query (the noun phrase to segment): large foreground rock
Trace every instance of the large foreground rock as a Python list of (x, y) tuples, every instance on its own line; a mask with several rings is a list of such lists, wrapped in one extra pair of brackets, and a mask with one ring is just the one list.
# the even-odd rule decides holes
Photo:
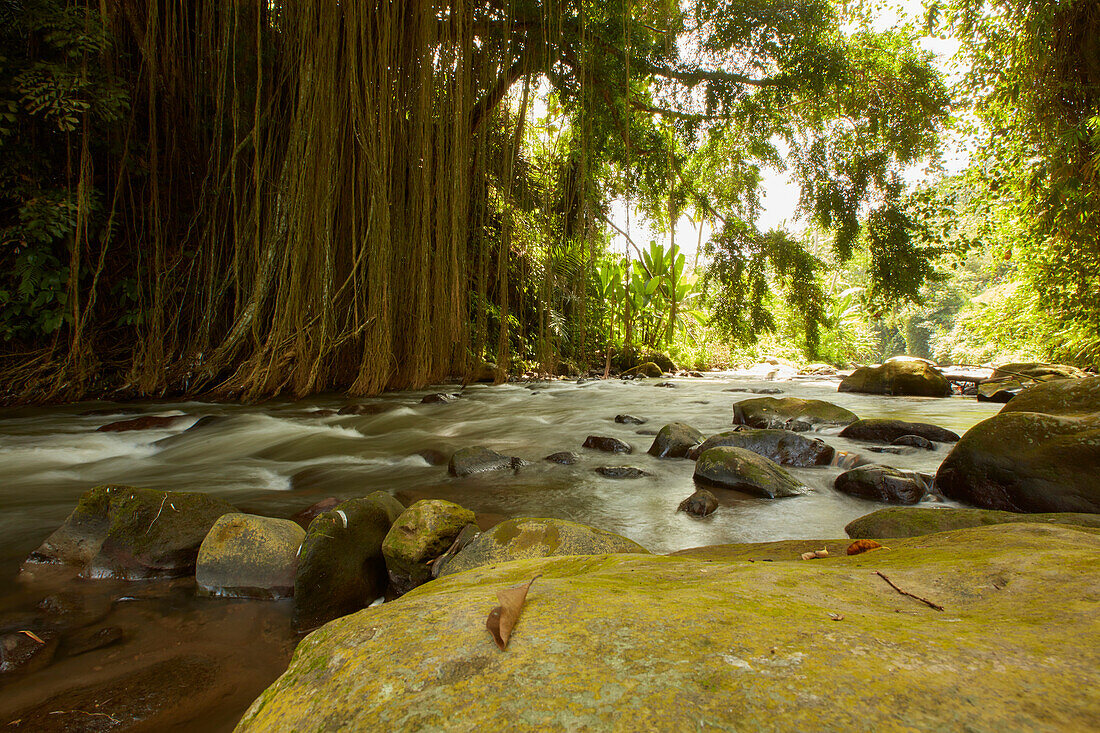
[(804, 487), (786, 471), (774, 462), (754, 452), (739, 447), (719, 446), (703, 452), (697, 460), (694, 475), (695, 481), (709, 486), (735, 490), (766, 498), (781, 498), (804, 494)]
[(764, 397), (743, 400), (734, 404), (734, 416), (733, 423), (761, 429), (787, 429), (801, 432), (832, 427), (843, 427), (858, 420), (858, 416), (846, 409), (822, 400), (788, 397), (780, 398)]
[(443, 565), (439, 572), (440, 576), (450, 575), (486, 565), (524, 559), (566, 555), (597, 555), (613, 553), (649, 553), (646, 549), (631, 540), (616, 534), (567, 520), (544, 518), (518, 518), (507, 520), (484, 532)]
[(851, 521), (844, 529), (851, 539), (873, 539), (913, 537), (940, 532), (998, 524), (1027, 522), (1063, 524), (1100, 529), (1100, 515), (1079, 513), (1052, 513), (1028, 514), (969, 508), (927, 507), (887, 507)]
[(860, 367), (842, 381), (838, 388), (838, 392), (850, 392), (902, 396), (948, 397), (952, 394), (951, 385), (939, 370), (922, 361), (891, 361), (876, 367)]
[(431, 564), (448, 550), (465, 527), (474, 524), (476, 520), (474, 512), (452, 502), (441, 500), (422, 500), (413, 504), (394, 521), (382, 544), (382, 550), (390, 580), (396, 592), (402, 594), (432, 578)]
[(1100, 512), (1100, 414), (1081, 416), (1060, 416), (1029, 412), (1003, 412), (976, 425), (966, 433), (940, 466), (936, 478), (936, 486), (947, 497), (982, 508), (1019, 512)]
[(294, 587), (295, 605), (293, 621), (296, 629), (309, 630), (337, 617), (359, 610), (383, 594), (387, 586), (388, 576), (381, 546), (393, 522), (401, 514), (400, 504), (383, 492), (375, 492), (370, 496), (341, 503), (334, 509), (317, 516), (310, 524), (302, 544)]
[(820, 439), (806, 437), (793, 431), (774, 429), (748, 429), (724, 432), (710, 437), (691, 452), (690, 456), (696, 458), (710, 448), (722, 446), (731, 446), (747, 449), (779, 464), (804, 467), (830, 464), (835, 454), (835, 450)]
[(1001, 413), (1016, 412), (1035, 412), (1058, 415), (1079, 415), (1100, 414), (1100, 376), (1087, 378), (1047, 382), (1030, 387), (1012, 399), (1002, 408)]
[(187, 575), (193, 572), (199, 547), (218, 517), (237, 510), (223, 499), (207, 494), (195, 492), (166, 492), (119, 485), (104, 485), (86, 491), (62, 526), (47, 538), (43, 544), (28, 557), (23, 570), (32, 573), (35, 564), (64, 564), (77, 568), (84, 577), (134, 580)]
[(196, 581), (201, 593), (218, 596), (273, 599), (292, 595), (298, 563), (298, 552), (306, 533), (295, 521), (240, 513), (224, 514), (216, 521), (200, 547), (196, 567)]
[(705, 437), (702, 432), (684, 423), (678, 422), (673, 422), (662, 427), (656, 436), (648, 451), (649, 454), (659, 458), (682, 458), (687, 456), (694, 446), (703, 441)]
[(891, 419), (874, 418), (870, 419), (860, 419), (844, 428), (839, 434), (840, 437), (852, 439), (890, 443), (903, 436), (915, 435), (934, 442), (953, 443), (958, 441), (960, 436), (954, 432), (932, 424)]
[[(310, 730), (555, 730), (923, 731), (1096, 730), (1100, 725), (1100, 608), (1099, 535), (1065, 527), (1018, 524), (967, 530), (890, 543), (890, 548), (847, 558), (839, 541), (828, 559), (800, 562), (794, 542), (773, 562), (747, 562), (744, 555), (762, 557), (750, 546), (728, 561), (722, 547), (695, 550), (692, 557), (616, 556), (542, 559), (500, 564), (427, 584), (396, 601), (331, 623), (302, 641), (287, 672), (252, 704), (237, 731)], [(506, 652), (498, 649), (484, 627), (498, 592), (542, 574), (532, 585)], [(898, 593), (874, 572), (880, 571), (901, 588), (943, 606), (943, 613)]]

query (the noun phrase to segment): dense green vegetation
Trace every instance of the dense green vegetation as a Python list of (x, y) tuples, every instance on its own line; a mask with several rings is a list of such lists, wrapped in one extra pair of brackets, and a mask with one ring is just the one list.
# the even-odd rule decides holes
[[(5, 399), (69, 399), (99, 392), (127, 396), (209, 391), (246, 398), (338, 388), (360, 393), (428, 384), (450, 375), (475, 376), (490, 362), (498, 372), (622, 366), (637, 351), (660, 349), (696, 367), (767, 351), (842, 364), (905, 352), (967, 362), (1030, 354), (1094, 365), (1100, 357), (1098, 17), (1095, 1), (930, 3), (928, 26), (961, 39), (970, 75), (952, 91), (917, 44), (915, 28), (878, 33), (848, 5), (821, 0), (572, 0), (568, 2), (416, 0), (385, 4), (193, 3), (26, 0), (0, 3), (0, 374)], [(906, 169), (937, 157), (952, 121), (972, 112), (983, 143), (965, 173), (914, 187), (905, 183)], [(807, 236), (758, 229), (762, 171), (784, 166), (801, 187)], [(643, 216), (653, 233), (612, 251), (614, 201)], [(676, 222), (686, 215), (712, 232), (695, 257), (675, 238)]]

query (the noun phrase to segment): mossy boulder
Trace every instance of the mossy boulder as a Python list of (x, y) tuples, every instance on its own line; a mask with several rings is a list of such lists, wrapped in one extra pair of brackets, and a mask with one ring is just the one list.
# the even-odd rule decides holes
[(847, 426), (838, 435), (848, 439), (891, 443), (902, 436), (915, 435), (934, 442), (953, 443), (958, 441), (960, 437), (957, 433), (928, 423), (912, 422), (894, 419), (873, 418), (858, 420)]
[(953, 393), (949, 382), (939, 370), (923, 361), (913, 360), (890, 361), (877, 367), (860, 367), (850, 375), (844, 378), (838, 388), (838, 392), (850, 392), (902, 396), (948, 397)]
[(698, 489), (690, 496), (679, 504), (677, 511), (681, 511), (690, 514), (701, 517), (708, 516), (718, 509), (719, 503), (713, 493), (705, 489)]
[[(1092, 730), (1100, 721), (1100, 602), (1099, 533), (1048, 525), (1018, 524), (966, 530), (889, 543), (891, 548), (848, 557), (838, 544), (830, 557), (806, 563), (789, 551), (772, 563), (723, 558), (720, 547), (697, 558), (632, 555), (548, 558), (496, 564), (429, 583), (392, 603), (333, 622), (301, 641), (287, 671), (255, 701), (239, 723), (238, 732), (281, 730), (602, 730), (896, 730), (919, 731)], [(498, 592), (536, 577), (505, 652), (498, 649), (484, 627)], [(876, 571), (904, 590), (942, 606), (941, 612), (894, 590)]]
[(648, 450), (649, 454), (658, 458), (681, 458), (686, 457), (691, 449), (705, 439), (705, 434), (691, 426), (681, 422), (673, 422), (662, 427)]
[(1026, 377), (1038, 381), (1048, 381), (1086, 378), (1087, 374), (1079, 368), (1067, 365), (1061, 365), (1036, 362), (1020, 362), (1018, 363), (1007, 363), (996, 367), (990, 378), (1015, 377), (1015, 378)]
[(650, 361), (641, 363), (623, 372), (623, 376), (639, 376), (653, 378), (660, 378), (664, 373), (660, 366)]
[(193, 572), (199, 548), (210, 529), (220, 516), (237, 510), (219, 497), (197, 492), (167, 492), (120, 485), (104, 485), (86, 491), (62, 526), (47, 538), (43, 544), (29, 556), (24, 568), (31, 573), (35, 564), (63, 564), (76, 567), (84, 577), (133, 580), (183, 576)]
[(1100, 512), (1100, 414), (1077, 416), (1063, 416), (1029, 412), (1003, 412), (970, 428), (939, 467), (936, 478), (936, 486), (946, 497), (982, 508), (1016, 512)]
[(617, 553), (649, 553), (646, 549), (631, 540), (616, 534), (567, 520), (544, 518), (518, 518), (505, 521), (482, 533), (440, 568), (439, 577), (451, 575), (482, 566), (515, 560), (566, 555), (599, 555)]
[(743, 448), (763, 456), (779, 464), (801, 467), (830, 464), (835, 454), (835, 450), (820, 439), (806, 437), (793, 431), (777, 429), (743, 429), (724, 432), (710, 437), (692, 451), (692, 456), (697, 458), (701, 453), (714, 447), (727, 446)]
[(453, 502), (441, 500), (420, 500), (403, 511), (390, 528), (382, 544), (382, 550), (391, 584), (398, 594), (403, 594), (431, 579), (431, 563), (447, 551), (464, 528), (476, 522), (475, 513)]
[(969, 508), (929, 507), (887, 507), (851, 521), (844, 529), (851, 539), (873, 539), (913, 537), (947, 531), (998, 524), (1027, 522), (1061, 524), (1088, 527), (1100, 529), (1100, 515), (1077, 513), (1049, 513), (1029, 514)]
[(805, 494), (805, 487), (775, 462), (756, 453), (742, 448), (727, 446), (719, 446), (703, 452), (697, 460), (694, 475), (695, 481), (713, 487), (736, 490), (765, 498), (783, 498)]
[(858, 466), (841, 474), (834, 480), (834, 488), (839, 492), (865, 499), (893, 504), (916, 504), (927, 494), (932, 478), (912, 471), (874, 464)]
[(1031, 387), (1012, 399), (1001, 409), (1001, 413), (1018, 412), (1034, 412), (1066, 416), (1100, 414), (1100, 376), (1077, 379), (1046, 382)]
[(614, 437), (604, 436), (588, 435), (585, 440), (582, 447), (607, 452), (625, 454), (631, 454), (633, 451), (633, 447), (624, 441)]
[(295, 628), (302, 630), (312, 629), (332, 619), (357, 611), (384, 594), (389, 580), (381, 545), (398, 514), (388, 494), (375, 492), (368, 497), (345, 501), (332, 510), (317, 516), (310, 524), (301, 548), (294, 587), (295, 605), (293, 621)]
[(822, 400), (787, 397), (779, 398), (763, 397), (743, 400), (734, 404), (734, 415), (733, 424), (762, 429), (787, 429), (800, 432), (825, 428), (843, 427), (859, 419), (857, 415), (846, 409)]
[(460, 449), (453, 454), (448, 465), (448, 471), (450, 475), (462, 478), (470, 475), (494, 471), (517, 469), (522, 463), (521, 459), (506, 456), (486, 447), (477, 446)]
[(293, 591), (298, 562), (298, 552), (306, 533), (295, 521), (240, 513), (229, 513), (219, 517), (200, 546), (196, 567), (196, 581), (201, 594), (217, 596), (271, 599), (289, 597)]

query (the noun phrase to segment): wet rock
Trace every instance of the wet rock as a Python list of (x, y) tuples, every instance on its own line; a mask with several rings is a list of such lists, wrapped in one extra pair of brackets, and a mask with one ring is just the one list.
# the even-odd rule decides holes
[(566, 520), (543, 518), (518, 518), (507, 520), (484, 532), (457, 554), (441, 569), (440, 577), (451, 575), (482, 566), (515, 560), (563, 555), (599, 555), (613, 553), (649, 553), (642, 546), (622, 536), (592, 527)]
[(632, 446), (617, 438), (612, 437), (589, 435), (584, 442), (582, 447), (608, 452), (625, 454), (629, 454), (633, 451)]
[(861, 367), (843, 379), (838, 388), (838, 392), (854, 392), (886, 395), (907, 396), (947, 397), (952, 394), (951, 385), (939, 370), (923, 361), (890, 361), (878, 367)]
[(441, 450), (429, 448), (418, 451), (414, 454), (424, 459), (429, 465), (433, 466), (446, 465), (449, 461), (449, 454)]
[(875, 453), (897, 455), (905, 455), (913, 452), (910, 448), (903, 446), (869, 446), (866, 450)]
[(662, 382), (654, 385), (654, 387), (667, 388), (675, 388), (678, 386), (672, 382)]
[(452, 502), (440, 500), (422, 500), (413, 504), (396, 519), (386, 535), (381, 547), (391, 584), (398, 594), (403, 594), (432, 579), (431, 564), (450, 548), (462, 530), (475, 522), (475, 513)]
[(1078, 379), (1047, 382), (1033, 386), (1012, 400), (1001, 410), (1001, 414), (1012, 412), (1034, 412), (1054, 415), (1075, 416), (1082, 416), (1100, 413), (1100, 377), (1086, 377)]
[(524, 463), (520, 458), (506, 456), (485, 447), (473, 447), (463, 448), (455, 452), (448, 463), (448, 471), (452, 476), (463, 477), (479, 473), (502, 470), (511, 470), (519, 468)]
[(858, 420), (857, 416), (849, 410), (822, 400), (789, 397), (779, 398), (763, 397), (743, 400), (734, 404), (734, 423), (756, 428), (777, 429), (788, 429), (800, 432), (825, 428), (846, 426)]
[(844, 529), (851, 539), (873, 539), (914, 537), (967, 528), (1009, 523), (1045, 523), (1077, 526), (1100, 529), (1100, 514), (1076, 513), (1016, 513), (983, 509), (936, 507), (891, 507), (881, 509), (852, 521)]
[(90, 489), (82, 495), (76, 507), (62, 526), (28, 557), (23, 569), (32, 575), (35, 564), (65, 564), (77, 568), (85, 577), (126, 579), (130, 580), (187, 575), (193, 571), (199, 547), (209, 530), (220, 516), (237, 510), (219, 497), (197, 492), (167, 492), (116, 485), (106, 485)]
[(843, 493), (865, 499), (894, 504), (916, 504), (926, 495), (931, 482), (918, 473), (886, 466), (870, 464), (858, 467), (840, 474), (834, 482), (834, 488)]
[(704, 451), (714, 447), (725, 446), (739, 447), (754, 452), (780, 464), (802, 467), (806, 466), (827, 465), (834, 459), (835, 450), (821, 439), (809, 438), (793, 431), (772, 429), (741, 429), (721, 433), (707, 439), (690, 452), (689, 457), (696, 458)]
[(823, 363), (812, 363), (802, 367), (799, 371), (799, 375), (826, 376), (836, 375), (837, 371), (835, 367), (831, 365)]
[(313, 519), (322, 514), (335, 508), (343, 500), (333, 497), (329, 497), (318, 502), (300, 511), (293, 515), (292, 520), (304, 529), (308, 528)]
[[(28, 674), (43, 668), (51, 663), (56, 653), (59, 643), (59, 635), (51, 630), (39, 629), (28, 633), (17, 631), (0, 635), (0, 675)], [(34, 638), (30, 634), (39, 637)]]
[(687, 376), (695, 378), (703, 378), (703, 374), (697, 371), (691, 371), (687, 373)]
[(315, 628), (334, 618), (359, 610), (383, 594), (389, 581), (381, 546), (398, 513), (394, 513), (392, 505), (378, 496), (350, 500), (319, 516), (310, 524), (301, 548), (294, 588), (294, 627), (302, 631)]
[(848, 425), (838, 435), (850, 439), (882, 442), (889, 443), (902, 436), (911, 435), (919, 436), (931, 441), (949, 443), (957, 442), (960, 436), (954, 432), (931, 424), (890, 419), (871, 418), (858, 420)]
[[(893, 730), (905, 714), (911, 728), (932, 731), (960, 729), (960, 714), (975, 731), (1088, 730), (1096, 728), (1096, 650), (1100, 645), (1097, 556), (1100, 536), (1060, 527), (1007, 524), (890, 543), (891, 549), (847, 558), (838, 542), (831, 557), (809, 563), (791, 560), (799, 547), (819, 549), (823, 544), (785, 543), (778, 562), (746, 562), (746, 557), (767, 557), (768, 545), (731, 547), (737, 559), (728, 559), (723, 547), (697, 549), (698, 557), (625, 555), (602, 558), (552, 558), (488, 567), (443, 579), (371, 612), (342, 619), (302, 642), (287, 672), (259, 697), (240, 722), (239, 733), (315, 729), (325, 720), (350, 730), (435, 729), (453, 727), (488, 731), (540, 726), (597, 730), (695, 731), (701, 719), (736, 730)], [(497, 592), (537, 576), (506, 653), (494, 648), (483, 625)], [(906, 590), (944, 606), (944, 614), (897, 593), (874, 573), (878, 569)], [(734, 616), (715, 612), (715, 599), (752, 599), (736, 605)], [(471, 704), (472, 690), (491, 704)], [(831, 622), (827, 611), (847, 618)]]
[(105, 618), (111, 612), (111, 600), (101, 592), (91, 592), (91, 588), (81, 590), (72, 589), (59, 591), (46, 596), (36, 606), (36, 610), (47, 620), (51, 627), (64, 630), (78, 628), (94, 624)]
[(645, 436), (655, 436), (660, 432), (650, 428), (647, 429), (642, 429), (635, 431), (635, 434)]
[[(1004, 411), (979, 423), (967, 431), (941, 465), (935, 483), (946, 497), (982, 508), (1016, 512), (1100, 512), (1100, 415), (1054, 415), (1035, 412)], [(1049, 388), (1062, 382), (1041, 385)]]
[(659, 458), (682, 458), (687, 456), (693, 447), (703, 441), (705, 437), (702, 432), (684, 423), (674, 422), (662, 427), (648, 450), (649, 455)]
[(677, 511), (682, 511), (696, 516), (703, 517), (707, 516), (714, 512), (719, 506), (717, 499), (711, 492), (705, 489), (698, 489), (690, 496), (679, 504)]
[(653, 475), (637, 467), (627, 466), (601, 466), (594, 469), (597, 473), (607, 478), (618, 479), (637, 479)]
[(163, 429), (171, 427), (188, 417), (183, 415), (175, 416), (145, 416), (109, 423), (98, 428), (96, 432), (126, 432), (130, 431)]
[(891, 441), (891, 445), (896, 446), (908, 446), (930, 451), (935, 450), (935, 444), (930, 440), (924, 437), (917, 435), (902, 435)]
[[(431, 564), (431, 578), (438, 578), (442, 570), (449, 561), (480, 535), (482, 530), (479, 525), (484, 519), (484, 515), (478, 516), (479, 524), (467, 524), (459, 533), (450, 547)], [(489, 529), (499, 523), (498, 521), (489, 523)]]
[(122, 628), (115, 626), (106, 626), (104, 627), (82, 630), (65, 637), (62, 646), (62, 652), (67, 656), (75, 656), (110, 646), (119, 642), (123, 639), (124, 634)]
[(806, 489), (785, 470), (772, 461), (751, 451), (735, 447), (722, 446), (710, 449), (700, 454), (695, 467), (694, 478), (696, 482), (716, 487), (735, 490), (766, 498), (781, 498), (802, 495)]
[(338, 414), (343, 416), (350, 415), (374, 415), (384, 413), (394, 409), (394, 405), (385, 403), (375, 402), (370, 403), (355, 403), (346, 405), (339, 409)]
[(621, 424), (641, 425), (649, 421), (643, 418), (639, 418), (628, 414), (615, 415), (614, 422)]
[(456, 393), (436, 393), (425, 396), (421, 401), (422, 404), (445, 404), (453, 402), (460, 399), (460, 395)]
[(990, 379), (1003, 378), (1028, 378), (1032, 380), (1044, 382), (1068, 379), (1079, 379), (1087, 377), (1087, 373), (1073, 366), (1042, 363), (1036, 362), (1024, 362), (1022, 363), (1006, 363), (995, 368)]
[(200, 594), (213, 596), (270, 599), (285, 598), (293, 593), (298, 561), (298, 552), (306, 533), (295, 521), (240, 513), (223, 514), (213, 526), (200, 547), (196, 568), (196, 580)]
[(977, 385), (976, 398), (978, 402), (1006, 403), (1023, 392), (1030, 383), (1012, 379), (998, 379), (996, 380), (984, 380)]
[(545, 457), (545, 460), (562, 465), (574, 465), (579, 459), (578, 454), (570, 451), (563, 451), (554, 453)]

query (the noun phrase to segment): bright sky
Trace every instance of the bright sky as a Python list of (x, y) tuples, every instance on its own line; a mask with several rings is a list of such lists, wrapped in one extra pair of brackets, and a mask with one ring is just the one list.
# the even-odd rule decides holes
[[(762, 210), (758, 225), (760, 229), (782, 228), (792, 232), (801, 232), (806, 224), (796, 216), (800, 191), (786, 172), (769, 170), (764, 172)], [(897, 0), (878, 11), (874, 24), (875, 30), (887, 30), (908, 18), (919, 27), (923, 12), (922, 0)], [(942, 39), (924, 37), (919, 40), (920, 47), (934, 53), (936, 65), (953, 81), (957, 73), (952, 63), (952, 59), (960, 44), (953, 39)], [(700, 233), (688, 218), (683, 217), (677, 226), (676, 241), (691, 263)], [(641, 246), (653, 238), (647, 223), (634, 212), (629, 219), (629, 229), (632, 239)], [(960, 145), (957, 151), (948, 150), (945, 163), (951, 173), (965, 168), (967, 155)], [(628, 223), (625, 201), (613, 202), (611, 217), (615, 224), (625, 231)], [(612, 245), (615, 251), (623, 251), (626, 244), (620, 235), (614, 234)], [(911, 182), (920, 181), (928, 175), (926, 171), (914, 169), (909, 176)], [(710, 234), (709, 227), (705, 227), (703, 233), (704, 242)]]

